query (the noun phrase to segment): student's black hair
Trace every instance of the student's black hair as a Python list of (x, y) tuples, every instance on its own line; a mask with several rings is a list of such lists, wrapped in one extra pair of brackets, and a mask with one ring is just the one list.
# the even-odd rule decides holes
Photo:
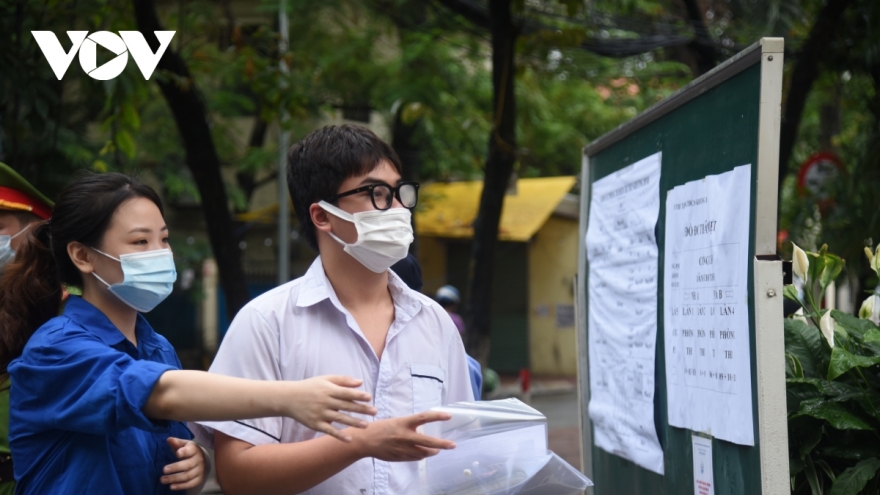
[(376, 168), (383, 160), (387, 160), (398, 172), (402, 174), (402, 167), (398, 156), (391, 146), (382, 140), (367, 128), (357, 125), (325, 126), (311, 133), (290, 148), (287, 160), (287, 183), (292, 202), (304, 236), (314, 250), (318, 248), (315, 230), (308, 210), (312, 204), (331, 197), (339, 193), (338, 189), (345, 180), (351, 177), (367, 174)]
[(54, 207), (52, 219), (34, 225), (23, 234), (24, 238), (13, 261), (7, 265), (0, 283), (0, 374), (5, 374), (10, 361), (19, 356), (31, 335), (48, 320), (57, 315), (61, 304), (62, 285), (82, 287), (82, 275), (68, 255), (67, 246), (72, 242), (79, 242), (87, 246), (98, 247), (117, 209), (127, 200), (138, 197), (146, 198), (156, 204), (164, 217), (164, 212), (159, 196), (152, 188), (131, 177), (118, 173), (89, 174), (69, 185), (60, 195)]

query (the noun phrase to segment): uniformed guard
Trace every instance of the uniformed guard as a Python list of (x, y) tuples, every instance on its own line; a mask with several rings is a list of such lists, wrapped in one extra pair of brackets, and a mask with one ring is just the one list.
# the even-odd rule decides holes
[(7, 165), (0, 161), (0, 270), (14, 258), (16, 249), (21, 240), (21, 235), (29, 228), (32, 223), (50, 218), (53, 202), (41, 193), (20, 175)]
[[(14, 259), (16, 250), (25, 232), (36, 222), (50, 218), (53, 202), (7, 165), (0, 161), (0, 276), (2, 276), (3, 267)], [(12, 495), (14, 491), (13, 465), (10, 453), (8, 434), (9, 422), (9, 381), (7, 376), (0, 388), (0, 495)]]

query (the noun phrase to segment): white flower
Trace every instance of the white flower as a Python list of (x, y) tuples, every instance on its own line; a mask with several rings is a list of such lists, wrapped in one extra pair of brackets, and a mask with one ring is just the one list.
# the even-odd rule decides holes
[(793, 254), (792, 261), (794, 274), (803, 280), (806, 280), (806, 275), (809, 269), (809, 260), (807, 254), (803, 250), (793, 243), (792, 242), (793, 250)]
[(872, 258), (870, 265), (873, 270), (880, 275), (880, 245), (878, 245), (877, 249)]
[(875, 296), (872, 295), (866, 298), (863, 302), (859, 311), (859, 319), (871, 319), (873, 315), (874, 311), (875, 301)]
[[(872, 265), (874, 260), (875, 256), (871, 249), (872, 248), (865, 246), (864, 250), (868, 259), (869, 265), (869, 266)], [(880, 245), (878, 245), (878, 249), (880, 249)]]
[(831, 311), (829, 309), (821, 318), (819, 324), (822, 335), (823, 335), (831, 348), (834, 348), (834, 336), (835, 322), (831, 315)]

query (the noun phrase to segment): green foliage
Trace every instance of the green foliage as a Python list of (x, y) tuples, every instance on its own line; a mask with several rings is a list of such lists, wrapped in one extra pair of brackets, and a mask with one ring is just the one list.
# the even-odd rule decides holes
[(861, 492), (868, 482), (875, 477), (877, 470), (880, 469), (880, 459), (872, 458), (860, 462), (854, 466), (846, 469), (840, 476), (838, 481), (834, 483), (829, 495), (844, 495), (857, 493)]
[[(868, 268), (861, 253), (866, 241), (865, 232), (877, 232), (880, 227), (880, 166), (880, 46), (880, 3), (873, 0), (853, 0), (845, 12), (839, 27), (825, 49), (819, 75), (807, 100), (790, 162), (783, 165), (790, 175), (782, 184), (779, 227), (798, 245), (812, 247), (827, 243), (830, 249), (848, 260), (847, 279), (856, 282), (856, 292), (873, 289), (880, 281)], [(843, 166), (836, 178), (827, 182), (818, 194), (797, 188), (796, 172), (811, 155), (819, 151), (831, 151), (840, 157)], [(786, 51), (797, 52), (804, 36), (816, 22), (817, 14), (826, 2), (815, 1), (775, 0), (783, 11), (794, 11), (787, 5), (792, 4), (802, 12), (801, 16), (787, 15)]]
[(880, 482), (880, 449), (876, 446), (880, 438), (880, 328), (870, 320), (858, 318), (835, 310), (828, 312), (814, 304), (814, 292), (822, 292), (843, 271), (845, 262), (824, 247), (818, 252), (806, 252), (810, 265), (805, 281), (803, 301), (791, 286), (785, 288), (784, 297), (798, 302), (803, 307), (803, 314), (785, 320), (786, 373), (790, 463), (793, 493), (847, 495), (875, 493)]

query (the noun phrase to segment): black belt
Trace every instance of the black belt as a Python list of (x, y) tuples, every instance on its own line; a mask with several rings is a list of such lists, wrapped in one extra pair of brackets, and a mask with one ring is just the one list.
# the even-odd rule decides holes
[(8, 455), (0, 455), (0, 482), (10, 482), (14, 481), (14, 475), (13, 462), (11, 456), (7, 454)]

